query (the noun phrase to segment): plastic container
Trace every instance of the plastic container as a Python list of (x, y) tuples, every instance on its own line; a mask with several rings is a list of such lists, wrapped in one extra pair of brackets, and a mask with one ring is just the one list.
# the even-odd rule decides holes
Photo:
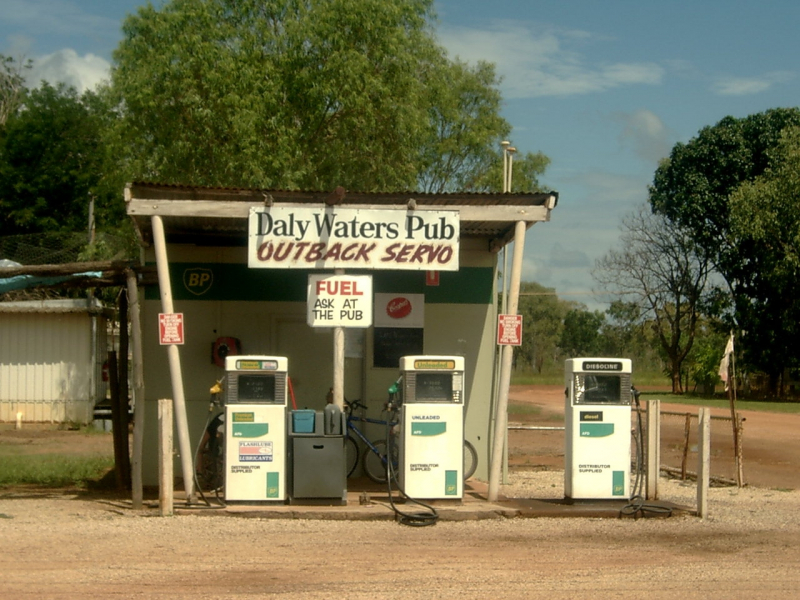
[(292, 433), (315, 433), (315, 411), (309, 409), (293, 410), (292, 413)]
[(324, 435), (342, 435), (342, 413), (340, 408), (333, 404), (327, 404), (324, 410)]

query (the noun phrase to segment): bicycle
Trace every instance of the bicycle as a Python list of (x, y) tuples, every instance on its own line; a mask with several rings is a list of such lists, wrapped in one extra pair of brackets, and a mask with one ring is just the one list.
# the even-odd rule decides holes
[[(387, 483), (387, 449), (389, 445), (386, 439), (370, 441), (362, 431), (357, 427), (356, 423), (368, 423), (377, 425), (388, 426), (390, 436), (394, 436), (394, 431), (398, 421), (390, 421), (354, 415), (354, 410), (362, 409), (366, 410), (366, 406), (358, 400), (349, 401), (345, 400), (347, 412), (346, 422), (347, 432), (345, 439), (347, 467), (347, 477), (351, 477), (358, 465), (360, 454), (359, 446), (355, 438), (351, 436), (351, 432), (365, 444), (367, 450), (361, 459), (363, 469), (366, 475), (373, 481), (377, 483)], [(478, 459), (476, 449), (468, 440), (464, 439), (464, 457), (463, 478), (464, 482), (473, 475), (477, 467)], [(392, 439), (391, 447), (392, 451), (392, 468), (397, 473), (399, 461), (399, 453), (397, 439)]]

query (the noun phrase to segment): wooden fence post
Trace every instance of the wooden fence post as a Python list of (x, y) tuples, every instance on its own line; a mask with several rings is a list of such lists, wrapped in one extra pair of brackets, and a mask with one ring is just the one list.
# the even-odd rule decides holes
[(700, 518), (705, 519), (708, 515), (708, 496), (710, 476), (710, 436), (711, 432), (710, 423), (710, 409), (706, 407), (699, 408), (698, 447), (697, 493), (697, 513)]
[(647, 470), (646, 485), (646, 500), (658, 500), (658, 483), (660, 471), (660, 399), (647, 400), (646, 427), (647, 450), (646, 457)]
[(161, 516), (173, 516), (174, 492), (173, 461), (173, 403), (171, 399), (158, 399), (158, 408), (159, 450), (159, 508)]

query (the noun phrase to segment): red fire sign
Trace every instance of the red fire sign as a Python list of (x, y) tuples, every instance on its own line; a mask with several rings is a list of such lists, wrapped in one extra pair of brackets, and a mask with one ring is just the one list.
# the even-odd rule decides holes
[(503, 345), (521, 346), (522, 333), (522, 315), (498, 315), (498, 332), (497, 345)]
[(183, 313), (159, 313), (159, 323), (160, 345), (184, 345), (184, 328)]

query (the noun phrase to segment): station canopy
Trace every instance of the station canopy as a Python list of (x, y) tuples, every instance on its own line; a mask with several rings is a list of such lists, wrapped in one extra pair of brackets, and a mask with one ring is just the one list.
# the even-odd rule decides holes
[(162, 217), (167, 242), (217, 246), (241, 246), (247, 244), (249, 209), (260, 206), (315, 207), (337, 206), (362, 209), (459, 210), (461, 238), (486, 239), (488, 251), (497, 252), (514, 239), (516, 223), (522, 221), (529, 227), (537, 222), (549, 221), (551, 212), (559, 200), (556, 192), (532, 193), (459, 193), (434, 194), (411, 192), (366, 193), (346, 191), (340, 187), (333, 191), (296, 191), (201, 187), (147, 183), (131, 183), (126, 186), (125, 197), (128, 214), (133, 220), (141, 243), (149, 247), (153, 241), (151, 218), (157, 216)]

